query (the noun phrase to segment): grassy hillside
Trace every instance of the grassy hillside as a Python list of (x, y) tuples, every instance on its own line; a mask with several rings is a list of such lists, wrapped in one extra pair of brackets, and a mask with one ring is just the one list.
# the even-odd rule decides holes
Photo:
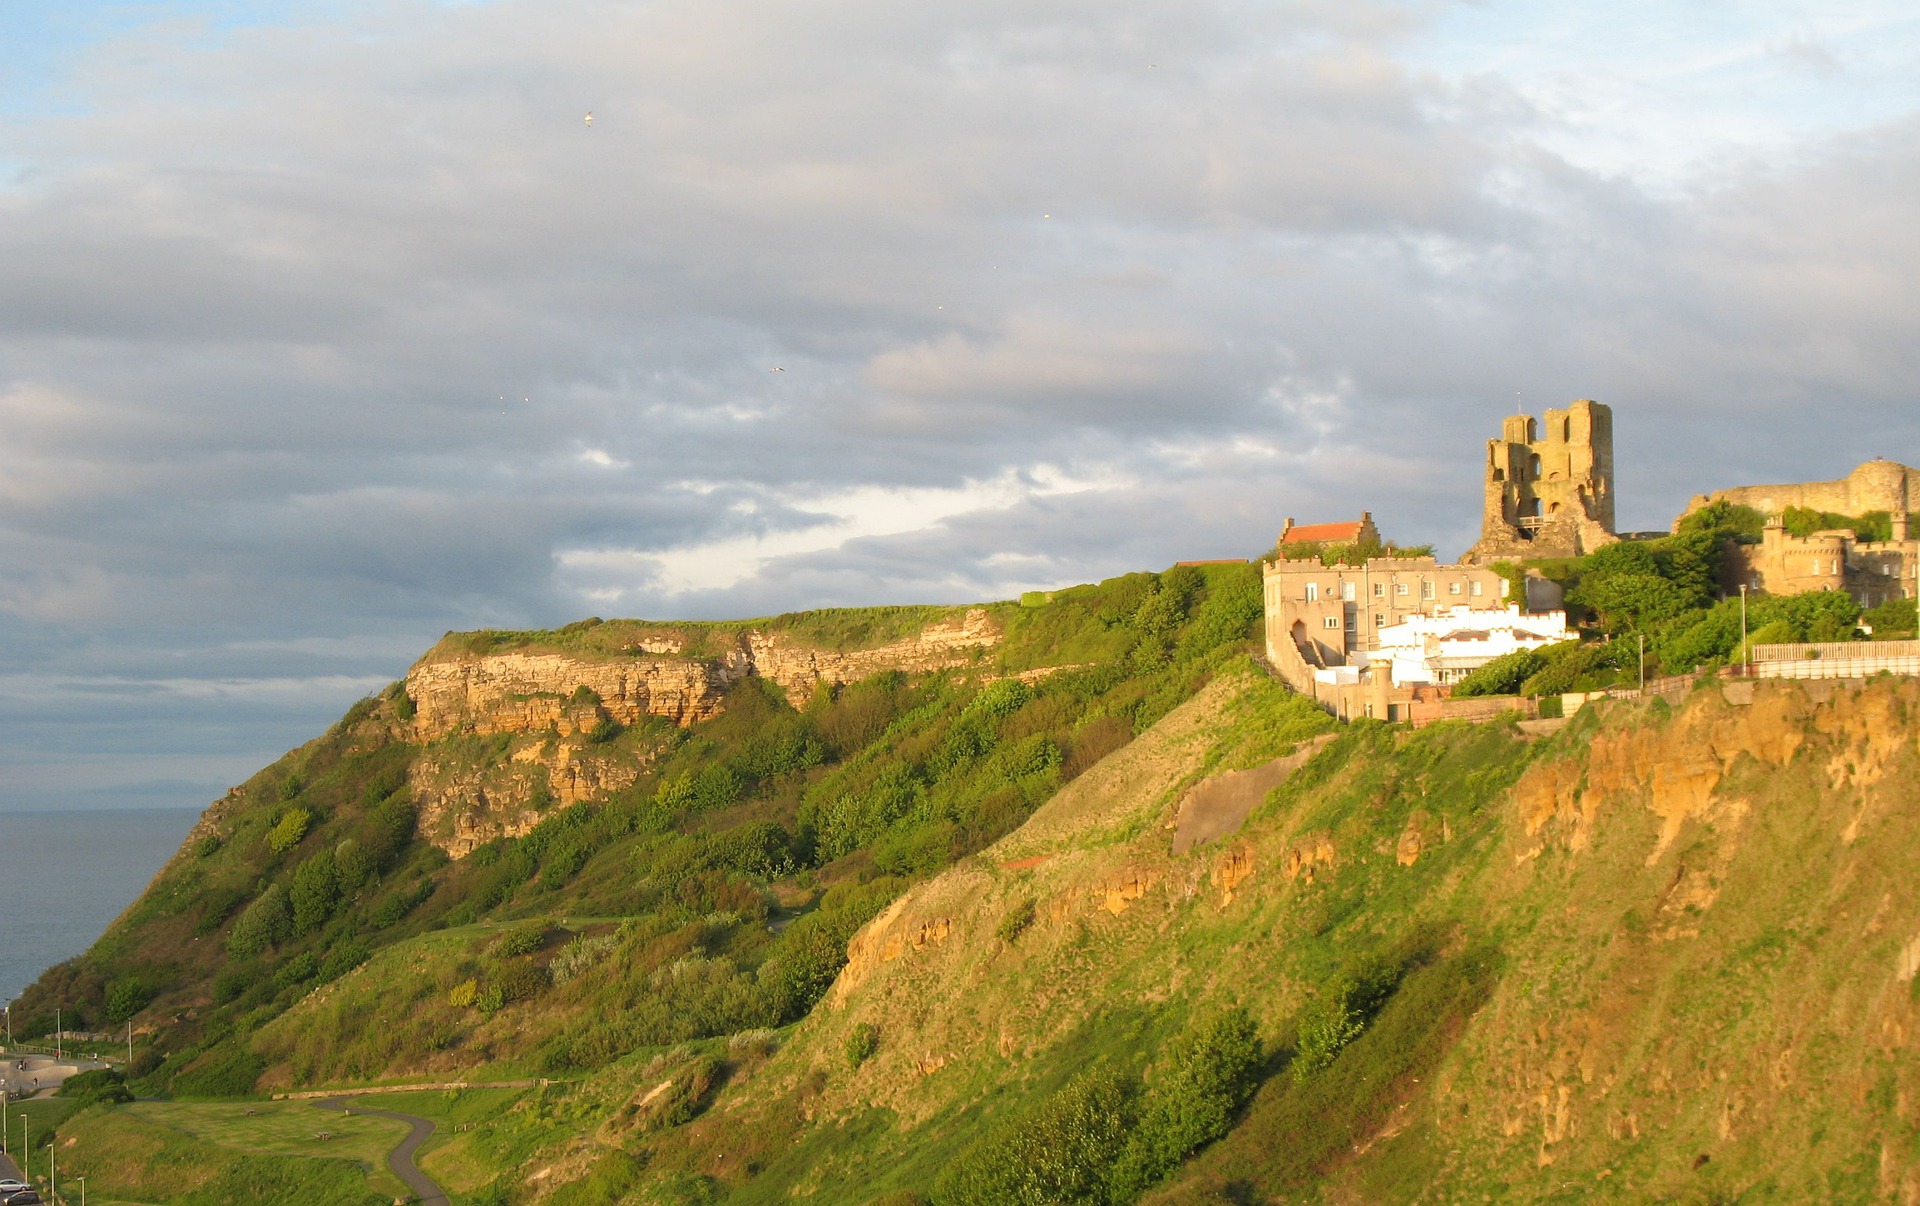
[[(389, 692), (237, 791), (91, 953), (42, 979), (33, 1003), (132, 1017), (144, 1031), (133, 1088), (172, 1102), (83, 1108), (63, 1124), (62, 1164), (135, 1201), (285, 1194), (350, 1202), (383, 1191), (377, 1169), (301, 1147), (295, 1104), (263, 1122), (217, 1099), (301, 1086), (528, 1079), (538, 1086), (397, 1094), (381, 1101), (442, 1122), (420, 1162), (464, 1203), (973, 1203), (1920, 1200), (1920, 919), (1910, 887), (1920, 876), (1920, 684), (1740, 683), (1588, 710), (1547, 736), (1509, 725), (1337, 726), (1246, 659), (1260, 595), (1252, 566), (1122, 578), (995, 612), (1005, 639), (960, 670), (874, 677), (796, 701), (754, 678), (732, 684), (721, 715), (688, 728), (634, 726), (600, 742), (634, 761), (633, 783), (454, 860), (413, 833), (408, 767), (421, 757), (497, 766), (524, 738), (457, 731), (417, 744)], [(830, 627), (851, 640), (896, 640), (902, 616), (837, 616)]]
[[(595, 1132), (597, 1162), (574, 1153), (565, 1201), (904, 1203), (1520, 1200), (1908, 1201), (1920, 1188), (1920, 1063), (1914, 1052), (1920, 919), (1914, 905), (1916, 684), (1884, 679), (1857, 691), (1770, 683), (1590, 712), (1547, 740), (1498, 725), (1405, 731), (1358, 723), (1313, 754), (1229, 840), (1174, 856), (1167, 837), (1186, 784), (1220, 769), (1282, 753), (1325, 723), (1256, 674), (1224, 675), (1139, 740), (1072, 784), (993, 848), (910, 890), (861, 934), (834, 990), (771, 1058), (738, 1061), (722, 1088), (669, 1121), (647, 1119), (648, 1094), (681, 1083), (670, 1059), (610, 1071), (591, 1083), (630, 1095)], [(554, 1157), (547, 1152), (516, 1168), (501, 1197), (511, 1201)]]
[[(225, 1097), (296, 1085), (439, 1075), (576, 1077), (646, 1048), (780, 1028), (805, 1015), (839, 970), (850, 934), (906, 887), (1016, 828), (1041, 801), (1188, 697), (1253, 630), (1260, 606), (1256, 568), (1229, 566), (1135, 575), (1059, 593), (1041, 606), (992, 608), (1001, 639), (957, 670), (884, 674), (794, 699), (759, 677), (731, 682), (719, 715), (683, 730), (661, 720), (586, 733), (600, 765), (625, 765), (620, 788), (563, 808), (550, 797), (531, 802), (545, 818), (525, 836), (493, 840), (457, 861), (416, 833), (415, 766), (429, 759), (441, 778), (485, 783), (544, 736), (457, 730), (419, 741), (402, 685), (355, 705), (341, 722), (220, 800), (141, 899), (82, 958), (48, 971), (15, 1007), (18, 1033), (49, 1029), (57, 1005), (73, 1028), (136, 1028), (133, 1091), (185, 1099)], [(870, 648), (955, 616), (956, 608), (815, 612), (727, 630), (769, 629), (827, 648)], [(465, 651), (556, 649), (603, 660), (663, 626), (591, 622), (555, 632), (448, 637)], [(719, 626), (690, 625), (685, 644), (714, 643)]]

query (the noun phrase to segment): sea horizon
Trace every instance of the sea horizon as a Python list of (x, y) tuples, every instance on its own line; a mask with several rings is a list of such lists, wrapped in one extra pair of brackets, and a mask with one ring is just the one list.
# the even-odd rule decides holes
[(84, 953), (119, 914), (140, 897), (157, 872), (178, 849), (203, 807), (152, 807), (28, 809), (0, 807), (0, 934), (0, 1003), (15, 998), (47, 968)]

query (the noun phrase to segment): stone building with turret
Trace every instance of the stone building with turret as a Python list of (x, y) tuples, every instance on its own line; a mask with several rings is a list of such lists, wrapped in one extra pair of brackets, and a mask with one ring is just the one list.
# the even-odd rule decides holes
[[(1916, 596), (1915, 573), (1920, 567), (1920, 542), (1911, 530), (1910, 513), (1920, 500), (1920, 472), (1896, 462), (1876, 458), (1835, 481), (1739, 487), (1696, 496), (1674, 524), (1674, 531), (1687, 516), (1718, 501), (1748, 507), (1768, 517), (1760, 544), (1733, 545), (1723, 565), (1721, 586), (1730, 594), (1742, 589), (1785, 595), (1817, 590), (1846, 591), (1864, 608)], [(1857, 532), (1843, 526), (1796, 536), (1786, 530), (1784, 514), (1788, 508), (1801, 508), (1859, 519), (1881, 512), (1889, 517), (1890, 539), (1882, 541), (1860, 540)]]
[(1616, 541), (1612, 417), (1609, 406), (1583, 398), (1563, 410), (1548, 410), (1539, 424), (1532, 416), (1512, 415), (1503, 421), (1501, 438), (1488, 441), (1484, 473), (1483, 525), (1480, 540), (1461, 558), (1464, 563), (1483, 564), (1497, 560), (1578, 556)]

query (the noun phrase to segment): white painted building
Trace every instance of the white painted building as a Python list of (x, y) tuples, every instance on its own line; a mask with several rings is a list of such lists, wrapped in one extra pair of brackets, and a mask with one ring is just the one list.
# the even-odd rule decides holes
[(1517, 605), (1498, 610), (1477, 610), (1463, 605), (1430, 614), (1409, 614), (1399, 622), (1379, 629), (1372, 647), (1363, 654), (1372, 670), (1389, 669), (1393, 685), (1451, 684), (1498, 657), (1521, 650), (1535, 650), (1578, 637), (1567, 632), (1565, 612), (1557, 611), (1535, 614), (1523, 613)]

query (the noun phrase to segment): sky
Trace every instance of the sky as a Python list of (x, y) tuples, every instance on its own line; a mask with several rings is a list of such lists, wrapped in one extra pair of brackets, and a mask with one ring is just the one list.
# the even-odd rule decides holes
[(1457, 554), (1477, 533), (1481, 449), (1505, 414), (1594, 397), (1614, 407), (1621, 527), (1663, 529), (1694, 493), (1744, 483), (1836, 477), (1873, 455), (1920, 461), (1920, 20), (1909, 3), (1505, 3), (775, 0), (0, 3), (0, 809), (203, 805), (389, 682), (447, 630), (554, 625), (589, 615), (718, 619), (822, 606), (979, 600), (1268, 548), (1281, 524), (1374, 515), (1388, 537)]

